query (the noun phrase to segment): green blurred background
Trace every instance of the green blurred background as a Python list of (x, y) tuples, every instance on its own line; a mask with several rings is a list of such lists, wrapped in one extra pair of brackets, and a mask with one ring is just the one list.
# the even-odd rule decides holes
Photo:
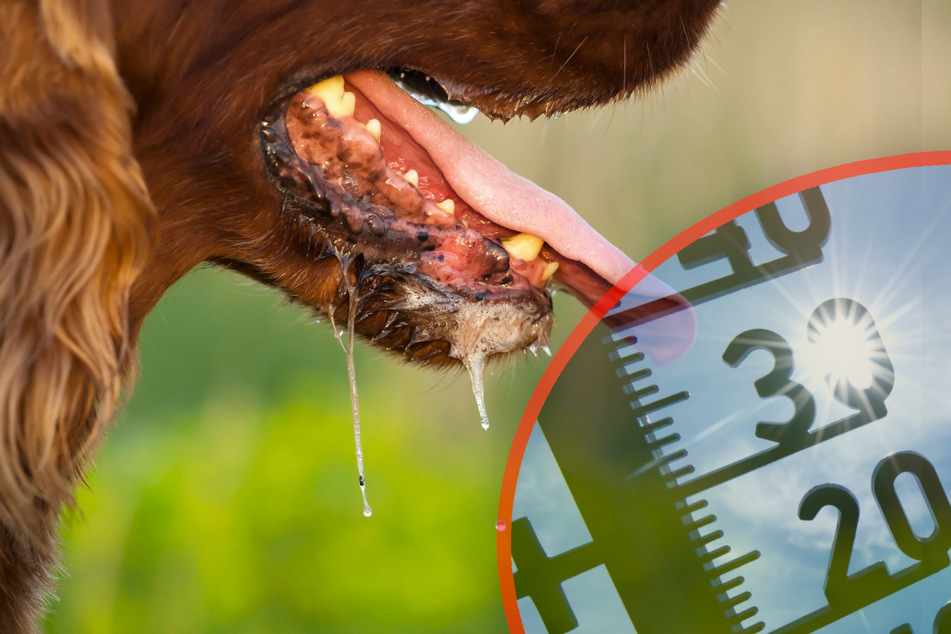
[[(356, 477), (344, 355), (327, 324), (316, 325), (304, 310), (286, 306), (278, 295), (226, 272), (196, 271), (172, 289), (149, 319), (142, 337), (140, 377), (131, 403), (113, 428), (79, 501), (84, 512), (66, 519), (64, 573), (47, 632), (505, 632), (495, 561), (495, 522), (503, 469), (516, 425), (547, 358), (494, 368), (486, 383), (491, 430), (482, 432), (466, 376), (419, 372), (360, 345), (356, 357), (372, 518), (364, 519)], [(729, 2), (694, 66), (636, 103), (544, 121), (491, 124), (482, 117), (462, 130), (515, 170), (559, 194), (637, 260), (694, 222), (751, 193), (802, 174), (856, 160), (924, 150), (951, 149), (951, 5), (946, 0), (748, 1)], [(556, 296), (555, 349), (583, 313), (570, 296)]]

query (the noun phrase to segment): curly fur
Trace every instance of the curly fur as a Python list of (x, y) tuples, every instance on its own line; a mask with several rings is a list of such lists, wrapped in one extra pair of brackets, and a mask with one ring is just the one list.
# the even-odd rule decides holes
[[(495, 115), (538, 114), (608, 103), (649, 85), (687, 60), (719, 4), (717, 0), (648, 0), (636, 3), (581, 0), (355, 0), (351, 4), (324, 0), (257, 2), (162, 0), (144, 3), (103, 0), (3, 0), (0, 4), (0, 502), (0, 631), (31, 632), (42, 611), (56, 557), (56, 520), (103, 435), (134, 361), (134, 344), (141, 322), (164, 291), (194, 265), (207, 260), (245, 271), (309, 304), (309, 288), (334, 293), (341, 282), (305, 255), (279, 248), (281, 201), (267, 181), (254, 135), (255, 125), (269, 101), (332, 71), (393, 66), (417, 67), (440, 77), (455, 94)], [(467, 64), (443, 52), (448, 45), (466, 53)]]
[(53, 520), (58, 509), (71, 500), (72, 488), (98, 441), (117, 401), (122, 377), (132, 357), (128, 312), (129, 291), (152, 251), (148, 227), (154, 214), (137, 164), (131, 153), (131, 100), (113, 62), (108, 13), (94, 1), (83, 6), (68, 0), (45, 0), (37, 4), (4, 3), (0, 10), (3, 47), (0, 65), (0, 229), (0, 429), (0, 525), (3, 530), (0, 575), (0, 622), (26, 629), (38, 609), (54, 538)]

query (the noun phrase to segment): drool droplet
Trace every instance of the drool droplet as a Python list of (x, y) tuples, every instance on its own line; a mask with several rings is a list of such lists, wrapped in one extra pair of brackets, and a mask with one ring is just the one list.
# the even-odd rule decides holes
[(464, 363), (469, 373), (473, 392), (477, 405), (483, 429), (488, 431), (489, 425), (489, 421), (486, 410), (484, 399), (484, 392), (483, 377), (485, 357), (480, 355), (473, 355), (465, 359)]
[(499, 519), (496, 524), (496, 529), (498, 532), (502, 532), (506, 530), (507, 525), (505, 521), (500, 519)]
[(366, 495), (366, 486), (364, 478), (361, 475), (360, 480), (360, 487), (363, 498), (363, 505), (364, 503), (363, 513), (365, 517), (370, 517), (372, 514), (372, 508), (369, 506)]

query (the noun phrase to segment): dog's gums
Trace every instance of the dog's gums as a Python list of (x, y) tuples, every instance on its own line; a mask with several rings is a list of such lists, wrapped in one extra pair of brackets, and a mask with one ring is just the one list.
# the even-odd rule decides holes
[[(500, 244), (501, 235), (456, 198), (423, 152), (383, 117), (353, 116), (354, 92), (344, 92), (343, 77), (337, 77), (295, 95), (262, 124), (262, 137), (273, 179), (284, 196), (283, 220), (297, 248), (347, 263), (352, 273), (351, 283), (359, 299), (357, 320), (364, 325), (362, 332), (386, 349), (398, 351), (410, 360), (436, 362), (451, 358), (463, 361), (473, 355), (489, 356), (547, 343), (550, 326), (550, 298), (539, 288), (544, 262), (524, 263), (511, 257)], [(348, 297), (342, 296), (302, 298), (311, 305), (340, 319), (337, 310)], [(346, 94), (352, 106), (341, 110), (339, 99)], [(361, 112), (373, 107), (360, 97)], [(359, 119), (369, 122), (374, 135)]]

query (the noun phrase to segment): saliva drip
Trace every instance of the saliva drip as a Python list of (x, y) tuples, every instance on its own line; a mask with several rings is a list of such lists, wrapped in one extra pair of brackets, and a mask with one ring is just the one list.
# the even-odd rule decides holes
[[(349, 299), (347, 327), (348, 340), (346, 346), (342, 339), (343, 330), (338, 331), (331, 312), (330, 321), (336, 338), (343, 348), (347, 358), (347, 364), (352, 410), (354, 435), (358, 473), (358, 482), (363, 499), (363, 515), (369, 518), (372, 514), (372, 509), (368, 503), (366, 492), (366, 481), (364, 471), (360, 424), (359, 403), (355, 372), (354, 355), (354, 325), (357, 306), (357, 297), (355, 289), (346, 281)], [(347, 281), (346, 267), (344, 264), (344, 280)]]
[(485, 357), (481, 355), (474, 355), (464, 359), (464, 364), (469, 373), (473, 392), (477, 405), (483, 429), (487, 431), (490, 425), (485, 405), (483, 377)]

